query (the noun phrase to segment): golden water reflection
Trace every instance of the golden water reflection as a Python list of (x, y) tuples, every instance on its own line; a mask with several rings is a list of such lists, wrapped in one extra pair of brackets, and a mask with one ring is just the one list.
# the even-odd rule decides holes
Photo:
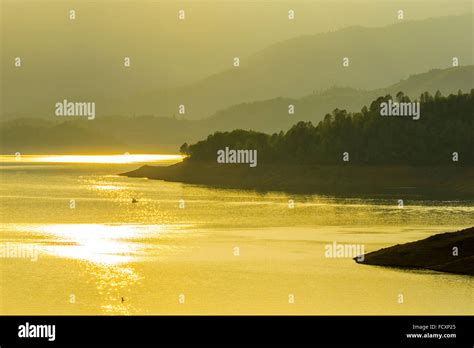
[[(93, 224), (57, 224), (53, 225), (36, 226), (28, 228), (30, 233), (39, 234), (53, 241), (40, 246), (42, 252), (62, 258), (74, 259), (83, 261), (83, 270), (97, 291), (99, 296), (102, 313), (107, 314), (117, 314), (124, 315), (136, 313), (140, 310), (134, 306), (134, 302), (130, 295), (134, 287), (139, 286), (142, 276), (137, 272), (132, 261), (137, 261), (147, 253), (144, 245), (141, 241), (152, 236), (156, 236), (167, 231), (167, 227), (163, 225), (115, 225)], [(156, 250), (162, 250), (158, 245)]]
[[(84, 260), (99, 264), (114, 265), (128, 262), (139, 255), (143, 247), (137, 243), (131, 243), (130, 239), (137, 238), (143, 233), (137, 225), (114, 225), (92, 224), (59, 224), (57, 225), (46, 225), (34, 228), (33, 231), (52, 237), (62, 243), (48, 244), (43, 248), (45, 252), (61, 257)], [(160, 226), (154, 226), (155, 232), (161, 228)]]
[(180, 155), (146, 154), (132, 154), (124, 153), (126, 154), (108, 155), (23, 155), (19, 154), (15, 155), (6, 155), (0, 156), (0, 162), (11, 162), (42, 163), (78, 163), (101, 164), (119, 164), (140, 163), (163, 162), (163, 163), (170, 162), (180, 162), (184, 157)]
[(131, 314), (137, 312), (137, 308), (133, 305), (133, 300), (129, 296), (131, 288), (138, 285), (143, 277), (138, 274), (133, 267), (124, 265), (108, 265), (88, 263), (86, 267), (87, 274), (95, 279), (96, 287), (101, 300), (101, 309), (104, 314), (118, 314), (122, 315)]

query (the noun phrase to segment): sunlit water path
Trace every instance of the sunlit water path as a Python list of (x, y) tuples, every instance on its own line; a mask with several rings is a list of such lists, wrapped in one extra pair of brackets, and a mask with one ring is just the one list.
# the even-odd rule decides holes
[[(207, 314), (251, 313), (336, 314), (473, 314), (473, 278), (427, 271), (411, 271), (358, 265), (349, 258), (325, 258), (325, 247), (333, 242), (364, 245), (366, 251), (423, 238), (439, 232), (451, 231), (474, 225), (474, 205), (472, 201), (454, 201), (406, 200), (404, 209), (399, 209), (396, 197), (371, 199), (339, 198), (325, 196), (215, 189), (200, 186), (123, 177), (115, 174), (136, 168), (143, 163), (166, 165), (180, 161), (181, 156), (127, 155), (111, 156), (0, 156), (0, 193), (1, 243), (4, 257), (0, 258), (0, 312), (8, 314), (176, 314), (180, 313)], [(398, 303), (399, 294), (403, 294), (404, 303)], [(289, 207), (288, 200), (294, 200), (294, 209)]]

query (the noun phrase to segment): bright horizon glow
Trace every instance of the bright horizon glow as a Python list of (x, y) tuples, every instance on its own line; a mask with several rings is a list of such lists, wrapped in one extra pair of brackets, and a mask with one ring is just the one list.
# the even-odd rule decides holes
[(154, 162), (173, 161), (180, 162), (184, 157), (180, 155), (141, 154), (121, 154), (119, 155), (23, 155), (19, 156), (11, 155), (6, 155), (0, 156), (0, 162), (23, 162), (30, 163), (34, 162), (45, 163), (82, 163), (115, 164), (140, 163), (143, 162)]

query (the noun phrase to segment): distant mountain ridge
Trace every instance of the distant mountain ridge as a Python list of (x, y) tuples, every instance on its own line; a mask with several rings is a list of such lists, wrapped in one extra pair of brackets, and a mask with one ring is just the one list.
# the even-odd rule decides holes
[[(454, 94), (461, 89), (465, 94), (474, 87), (474, 65), (443, 69), (435, 69), (421, 74), (417, 74), (385, 88), (368, 91), (358, 90), (347, 87), (335, 87), (300, 98), (278, 98), (235, 105), (217, 112), (207, 119), (201, 120), (190, 120), (162, 117), (143, 116), (137, 117), (121, 117), (117, 116), (99, 117), (93, 121), (59, 118), (54, 122), (39, 118), (17, 119), (0, 122), (0, 131), (2, 136), (1, 151), (5, 153), (25, 152), (32, 153), (47, 153), (104, 152), (118, 153), (125, 152), (135, 153), (140, 152), (177, 152), (179, 146), (185, 142), (194, 142), (216, 131), (228, 131), (236, 129), (252, 130), (270, 133), (286, 130), (299, 121), (310, 121), (316, 124), (323, 119), (326, 114), (337, 108), (352, 111), (358, 111), (377, 97), (389, 94), (394, 97), (400, 90), (412, 99), (418, 99), (421, 93), (427, 91), (434, 95), (438, 89), (443, 95)], [(288, 107), (291, 103), (295, 108), (294, 115), (288, 114)]]
[[(312, 121), (315, 125), (328, 113), (336, 108), (357, 111), (379, 96), (390, 95), (395, 96), (400, 90), (413, 99), (419, 98), (420, 94), (427, 91), (433, 94), (438, 90), (444, 95), (455, 93), (459, 90), (467, 92), (474, 87), (474, 65), (443, 69), (433, 69), (428, 72), (414, 75), (388, 87), (369, 91), (359, 90), (348, 87), (340, 87), (334, 86), (324, 91), (306, 96), (302, 98), (279, 98), (240, 104), (218, 111), (208, 119), (201, 121), (209, 124), (209, 128), (213, 127), (217, 130), (231, 130), (239, 128), (272, 133), (287, 129), (297, 121)], [(288, 105), (294, 105), (294, 115), (288, 114)]]
[[(451, 67), (453, 57), (457, 58), (462, 66), (474, 64), (472, 45), (472, 26), (474, 15), (470, 14), (442, 17), (415, 21), (403, 20), (396, 24), (382, 27), (369, 27), (353, 26), (330, 32), (300, 36), (268, 46), (250, 56), (240, 56), (240, 67), (234, 67), (230, 58), (227, 69), (185, 86), (166, 89), (154, 89), (154, 83), (147, 80), (141, 84), (126, 86), (126, 96), (107, 90), (100, 93), (94, 93), (81, 87), (67, 92), (60, 90), (39, 98), (25, 81), (19, 90), (4, 89), (3, 109), (5, 118), (7, 112), (31, 117), (53, 117), (55, 103), (64, 99), (97, 102), (97, 117), (113, 115), (131, 116), (138, 115), (151, 115), (170, 118), (174, 115), (188, 119), (204, 119), (216, 112), (233, 105), (280, 97), (297, 98), (326, 90), (332, 86), (345, 86), (355, 89), (372, 90), (393, 84), (409, 76), (423, 71)], [(87, 71), (86, 76), (95, 76), (90, 83), (101, 83), (99, 72)], [(20, 82), (27, 76), (28, 65), (18, 76)], [(184, 105), (186, 112), (182, 116), (178, 111), (179, 105)], [(344, 57), (348, 58), (348, 67), (343, 66)], [(199, 69), (198, 61), (195, 69)], [(28, 95), (28, 103), (24, 102)]]
[[(148, 94), (135, 96), (117, 105), (119, 110), (134, 110), (149, 114), (158, 114), (163, 116), (177, 114), (178, 105), (186, 105), (186, 118), (201, 119), (220, 109), (240, 103), (269, 99), (281, 96), (295, 98), (337, 85), (363, 89), (376, 89), (393, 83), (421, 71), (452, 66), (452, 59), (456, 56), (461, 66), (474, 64), (472, 45), (472, 31), (473, 14), (415, 21), (403, 21), (397, 24), (379, 28), (351, 27), (332, 32), (298, 37), (272, 45), (249, 57), (240, 57), (240, 67), (232, 67), (229, 62), (229, 69), (188, 86), (169, 90), (157, 91)], [(349, 67), (343, 67), (343, 57), (349, 58)], [(113, 108), (110, 104), (106, 109)]]

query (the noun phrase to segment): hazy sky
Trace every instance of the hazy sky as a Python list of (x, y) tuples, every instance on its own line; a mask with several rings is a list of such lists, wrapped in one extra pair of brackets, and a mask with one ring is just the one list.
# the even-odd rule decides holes
[[(353, 25), (379, 26), (397, 22), (397, 11), (403, 8), (406, 20), (472, 12), (472, 1), (447, 0), (443, 1), (412, 0), (406, 1), (383, 0), (369, 1), (254, 1), (120, 1), (112, 0), (90, 1), (2, 0), (2, 55), (8, 65), (13, 56), (24, 56), (26, 63), (35, 65), (38, 74), (50, 74), (51, 70), (39, 68), (47, 64), (53, 64), (58, 73), (70, 73), (71, 69), (86, 66), (91, 73), (95, 75), (111, 73), (108, 78), (113, 86), (114, 64), (121, 65), (123, 56), (131, 56), (135, 68), (133, 75), (139, 82), (145, 76), (153, 75), (155, 87), (167, 87), (187, 83), (228, 67), (229, 61), (234, 56), (244, 57), (273, 43), (304, 34), (311, 34), (333, 30)], [(75, 9), (77, 14), (76, 21), (69, 21), (68, 14), (69, 9)], [(292, 22), (288, 20), (288, 9), (295, 10), (295, 18)], [(185, 9), (185, 21), (178, 20), (179, 9)], [(98, 62), (108, 68), (93, 71)]]
[[(403, 9), (406, 21), (472, 12), (472, 1), (454, 0), (437, 1), (419, 0), (400, 1), (390, 0), (358, 1), (303, 1), (299, 0), (285, 1), (199, 1), (127, 1), (105, 0), (99, 1), (1, 0), (1, 46), (0, 50), (2, 91), (10, 91), (10, 96), (4, 94), (2, 99), (14, 97), (20, 91), (26, 94), (31, 105), (44, 100), (44, 96), (62, 93), (85, 98), (102, 95), (127, 96), (188, 84), (229, 68), (234, 57), (247, 57), (271, 44), (302, 35), (331, 31), (354, 25), (371, 26), (383, 26), (398, 22), (397, 11)], [(13, 64), (15, 57), (22, 57), (22, 70), (16, 69)], [(130, 57), (132, 66), (124, 72), (123, 63), (124, 57)], [(68, 12), (72, 9), (76, 11), (76, 20), (70, 20)], [(181, 9), (185, 11), (185, 20), (179, 20), (177, 12)], [(288, 10), (295, 10), (295, 20), (288, 20)]]

